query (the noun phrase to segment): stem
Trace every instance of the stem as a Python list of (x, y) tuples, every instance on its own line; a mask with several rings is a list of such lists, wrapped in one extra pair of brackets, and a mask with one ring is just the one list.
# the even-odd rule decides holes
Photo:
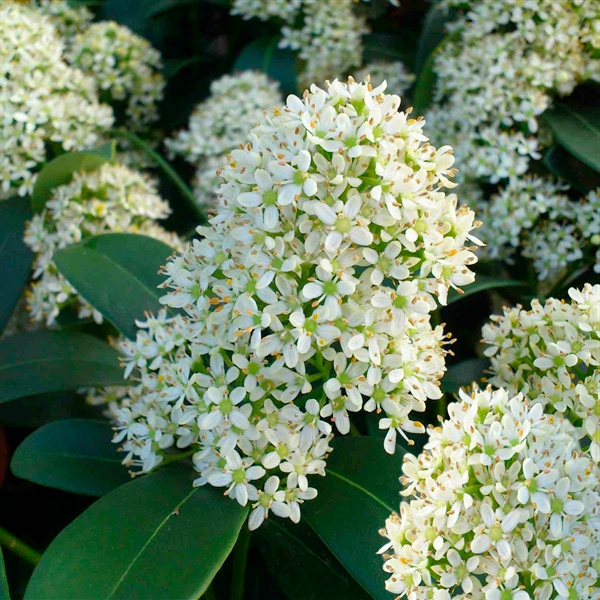
[(447, 402), (446, 395), (447, 394), (443, 394), (439, 401), (438, 406), (438, 413), (442, 419), (446, 419)]
[(20, 540), (12, 534), (0, 527), (0, 544), (13, 552), (25, 561), (33, 565), (37, 565), (41, 559), (41, 554), (36, 551)]
[(157, 466), (157, 468), (163, 467), (165, 465), (182, 459), (190, 456), (194, 454), (199, 450), (193, 449), (182, 453), (172, 454), (164, 454), (164, 459)]
[(183, 196), (189, 203), (197, 215), (202, 216), (197, 208), (195, 198), (191, 190), (176, 172), (163, 157), (141, 138), (133, 133), (124, 129), (113, 129), (112, 133), (123, 138), (129, 139), (131, 141), (147, 153), (173, 182)]
[(232, 583), (230, 589), (230, 600), (244, 600), (244, 587), (250, 537), (250, 532), (245, 525), (243, 526), (233, 551)]

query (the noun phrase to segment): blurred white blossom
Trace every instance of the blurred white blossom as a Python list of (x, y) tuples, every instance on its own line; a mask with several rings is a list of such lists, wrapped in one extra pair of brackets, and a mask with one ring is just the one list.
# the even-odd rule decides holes
[(383, 81), (387, 81), (387, 89), (391, 93), (403, 96), (415, 80), (414, 74), (408, 72), (403, 62), (399, 61), (389, 61), (375, 60), (358, 69), (355, 74), (355, 78), (360, 81), (369, 75), (371, 83), (375, 86), (380, 85)]

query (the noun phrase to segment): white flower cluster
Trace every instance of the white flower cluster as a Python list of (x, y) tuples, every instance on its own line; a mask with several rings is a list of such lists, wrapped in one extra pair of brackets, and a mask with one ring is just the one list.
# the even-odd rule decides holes
[(564, 193), (569, 187), (547, 178), (526, 176), (521, 178), (514, 178), (488, 201), (480, 201), (479, 206), (484, 224), (479, 236), (485, 242), (487, 256), (491, 259), (512, 263), (517, 253), (530, 258), (540, 280), (548, 280), (556, 277), (570, 264), (577, 261), (594, 265), (595, 271), (600, 271), (600, 199), (597, 191), (590, 192), (586, 198), (578, 202), (572, 200)]
[(279, 18), (285, 21), (293, 21), (301, 8), (302, 0), (233, 0), (231, 14), (240, 16), (245, 20), (253, 18), (258, 18), (264, 21), (274, 17)]
[(491, 322), (485, 325), (482, 330), (483, 342), (489, 346), (484, 352), (491, 360), (492, 377), (488, 380), (492, 385), (505, 388), (511, 392), (521, 391), (537, 402), (541, 402), (548, 413), (557, 413), (571, 420), (578, 429), (579, 437), (587, 436), (591, 443), (591, 451), (595, 460), (600, 460), (600, 286), (587, 284), (580, 290), (573, 288), (569, 290), (571, 303), (551, 298), (543, 304), (536, 299), (531, 302), (531, 310), (524, 310), (520, 305), (504, 309), (504, 315), (491, 315)]
[(105, 21), (94, 24), (75, 37), (68, 54), (70, 62), (94, 78), (106, 101), (114, 105), (115, 111), (124, 110), (129, 128), (141, 129), (158, 119), (158, 106), (162, 99), (165, 82), (161, 72), (162, 64), (160, 53), (152, 47), (148, 41), (138, 36), (126, 27), (111, 21)]
[(23, 195), (31, 191), (37, 167), (47, 160), (47, 146), (57, 145), (62, 151), (97, 145), (101, 133), (112, 126), (113, 114), (110, 107), (99, 103), (97, 91), (93, 80), (78, 69), (69, 66), (62, 58), (64, 47), (50, 19), (27, 5), (3, 3), (0, 8), (0, 196), (15, 193)]
[(401, 480), (405, 488), (401, 493), (414, 499), (401, 502), (400, 513), (390, 517), (381, 533), (390, 540), (381, 550), (386, 560), (384, 570), (392, 575), (386, 582), (387, 590), (413, 600), (597, 600), (600, 596), (597, 584), (600, 571), (600, 470), (574, 439), (572, 426), (568, 420), (544, 414), (541, 404), (528, 401), (520, 394), (513, 397), (504, 390), (475, 390), (470, 396), (461, 390), (460, 401), (448, 405), (449, 419), (429, 431), (429, 440), (420, 456), (406, 455)]
[(387, 89), (392, 93), (403, 96), (413, 83), (415, 78), (414, 74), (408, 72), (403, 62), (399, 61), (388, 62), (388, 61), (375, 60), (357, 70), (355, 76), (357, 80), (363, 80), (369, 74), (371, 83), (375, 86), (380, 85), (383, 81), (387, 81)]
[(34, 282), (28, 293), (28, 307), (33, 319), (37, 321), (45, 320), (47, 325), (54, 323), (59, 313), (65, 306), (74, 304), (79, 308), (79, 317), (93, 316), (98, 323), (103, 317), (79, 296), (75, 290), (58, 271), (52, 259), (55, 251), (96, 235), (109, 232), (121, 232), (138, 233), (158, 239), (175, 248), (182, 248), (182, 243), (176, 235), (168, 232), (155, 223), (155, 219), (165, 219), (170, 213), (168, 203), (159, 197), (155, 183), (141, 174), (121, 165), (106, 163), (95, 171), (75, 173), (71, 183), (56, 187), (43, 212), (35, 215), (26, 228), (24, 241), (36, 254), (34, 265)]
[(538, 128), (537, 117), (546, 110), (554, 96), (569, 94), (578, 82), (590, 79), (600, 80), (600, 63), (596, 55), (600, 44), (598, 7), (594, 2), (580, 1), (549, 2), (545, 0), (486, 2), (465, 2), (461, 0), (445, 0), (448, 5), (468, 6), (468, 12), (451, 25), (455, 36), (443, 46), (435, 59), (434, 69), (437, 79), (435, 98), (437, 105), (432, 111), (435, 125), (433, 134), (450, 140), (463, 173), (494, 183), (505, 178), (521, 175), (528, 170), (530, 160), (539, 158), (539, 142), (535, 135)]
[(365, 19), (361, 16), (357, 15), (353, 8), (356, 3), (352, 0), (339, 0), (332, 2), (317, 0), (302, 0), (302, 25), (299, 29), (288, 25), (283, 27), (280, 47), (299, 51), (298, 57), (305, 63), (300, 73), (300, 85), (307, 86), (312, 82), (321, 82), (329, 78), (341, 77), (349, 72), (351, 68), (362, 64), (362, 35), (368, 32)]
[(249, 130), (255, 125), (265, 121), (265, 112), (283, 103), (277, 84), (262, 73), (251, 71), (245, 71), (234, 75), (226, 75), (212, 82), (210, 88), (210, 96), (195, 108), (190, 118), (189, 129), (179, 132), (174, 138), (166, 140), (165, 144), (172, 155), (178, 154), (184, 156), (187, 161), (197, 166), (195, 181), (195, 194), (199, 207), (213, 207), (216, 202), (215, 192), (220, 182), (216, 172), (227, 165), (226, 153), (248, 142)]
[(300, 503), (317, 495), (306, 476), (323, 474), (332, 431), (329, 418), (342, 435), (350, 430), (349, 413), (361, 410), (383, 412), (380, 427), (388, 430), (384, 448), (393, 453), (397, 432), (422, 432), (424, 427), (411, 419), (411, 410), (423, 411), (427, 400), (441, 397), (439, 381), (445, 369), (442, 326), (432, 327), (429, 314), (439, 301), (445, 303), (449, 286), (467, 285), (475, 279), (468, 266), (477, 260), (467, 244), (475, 215), (465, 207), (457, 208), (457, 196), (444, 194), (454, 159), (450, 147), (433, 148), (423, 134), (424, 122), (399, 111), (400, 98), (351, 79), (346, 83), (335, 81), (323, 89), (313, 85), (302, 99), (289, 95), (286, 106), (272, 111), (265, 123), (253, 129), (246, 145), (231, 152), (219, 192), (220, 210), (187, 249), (165, 266), (167, 293), (160, 302), (183, 311), (184, 315), (152, 317), (142, 324), (136, 341), (123, 343), (128, 375), (133, 372), (139, 384), (115, 411), (117, 436), (127, 454), (124, 463), (150, 471), (175, 447), (189, 450), (199, 475), (196, 484), (222, 487), (241, 504), (254, 503), (249, 525), (257, 528), (271, 509), (278, 516), (300, 519)]
[(36, 8), (37, 11), (50, 17), (59, 34), (64, 37), (69, 41), (77, 34), (85, 30), (89, 25), (93, 19), (94, 15), (85, 5), (72, 6), (67, 0), (30, 0), (29, 5)]

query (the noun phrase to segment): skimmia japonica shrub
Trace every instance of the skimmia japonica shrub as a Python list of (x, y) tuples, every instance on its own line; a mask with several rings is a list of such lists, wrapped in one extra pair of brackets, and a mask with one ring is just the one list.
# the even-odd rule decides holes
[(379, 428), (386, 430), (385, 449), (393, 453), (398, 433), (425, 431), (412, 413), (425, 411), (427, 399), (439, 399), (447, 340), (442, 327), (431, 324), (430, 312), (446, 301), (448, 289), (472, 283), (474, 214), (443, 189), (451, 186), (453, 158), (450, 147), (433, 148), (423, 133), (424, 121), (399, 110), (401, 98), (351, 78), (347, 84), (336, 80), (322, 89), (314, 85), (300, 98), (293, 96), (251, 132), (249, 144), (231, 152), (218, 193), (220, 208), (208, 227), (197, 228), (202, 237), (165, 265), (163, 305), (182, 311), (174, 317), (163, 312), (142, 322), (136, 341), (122, 343), (127, 370), (136, 383), (113, 411), (117, 436), (127, 454), (124, 464), (149, 472), (177, 448), (192, 454), (198, 476), (194, 484), (222, 487), (240, 504), (253, 503), (250, 528), (259, 527), (269, 510), (298, 522), (301, 501), (316, 497), (313, 475), (324, 475), (334, 430), (344, 434), (350, 431), (350, 414), (363, 409), (380, 413)]

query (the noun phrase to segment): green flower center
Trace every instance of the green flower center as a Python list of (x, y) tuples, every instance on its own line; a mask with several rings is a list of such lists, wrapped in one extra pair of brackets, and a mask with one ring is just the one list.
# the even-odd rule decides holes
[(229, 398), (224, 398), (220, 403), (219, 407), (221, 412), (221, 413), (225, 415), (230, 413), (232, 410), (234, 406), (232, 402)]
[(245, 479), (245, 469), (241, 468), (234, 471), (233, 471), (232, 475), (232, 479), (234, 483), (239, 484), (243, 483)]
[(258, 363), (251, 362), (248, 366), (248, 373), (252, 375), (256, 375), (259, 373), (260, 369), (260, 365)]
[(268, 205), (272, 205), (276, 204), (277, 200), (277, 192), (274, 190), (269, 190), (263, 194), (263, 203), (268, 206)]
[(490, 528), (489, 535), (490, 539), (495, 542), (499, 541), (503, 536), (503, 531), (501, 527), (497, 526), (494, 526)]
[(323, 291), (326, 295), (331, 296), (336, 295), (337, 293), (337, 285), (332, 281), (328, 281), (323, 284)]
[(562, 500), (558, 498), (554, 498), (551, 502), (551, 508), (554, 513), (561, 513), (564, 505)]
[(306, 331), (310, 333), (314, 333), (318, 327), (318, 323), (313, 319), (309, 319), (305, 321), (304, 327)]
[(346, 233), (350, 230), (352, 226), (352, 222), (348, 219), (344, 217), (340, 218), (338, 218), (334, 226), (337, 231), (341, 233)]

